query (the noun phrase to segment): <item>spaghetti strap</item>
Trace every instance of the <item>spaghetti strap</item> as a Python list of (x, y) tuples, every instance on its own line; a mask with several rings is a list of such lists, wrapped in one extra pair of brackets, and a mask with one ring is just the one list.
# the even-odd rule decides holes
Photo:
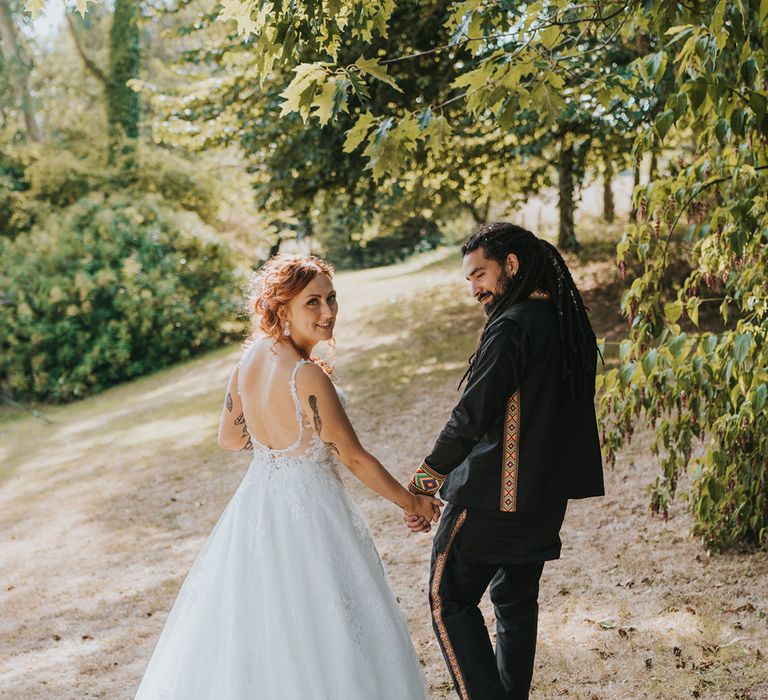
[(296, 413), (296, 417), (300, 427), (299, 440), (301, 439), (302, 433), (302, 427), (303, 423), (301, 417), (302, 410), (296, 387), (296, 375), (299, 368), (305, 364), (313, 364), (312, 360), (300, 359), (296, 364), (292, 372), (289, 384), (290, 392), (293, 400)]

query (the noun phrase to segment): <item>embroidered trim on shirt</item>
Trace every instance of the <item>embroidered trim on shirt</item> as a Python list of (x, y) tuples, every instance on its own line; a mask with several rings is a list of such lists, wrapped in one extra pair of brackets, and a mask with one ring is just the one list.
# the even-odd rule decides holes
[(468, 516), (465, 508), (458, 517), (449, 537), (445, 550), (437, 555), (435, 565), (431, 590), (432, 613), (437, 628), (439, 640), (449, 664), (461, 700), (469, 700), (469, 696), (464, 678), (461, 671), (455, 651), (450, 641), (442, 615), (442, 601), (439, 590), (447, 558), (456, 535)]
[(519, 437), (520, 415), (520, 393), (518, 389), (508, 400), (505, 415), (504, 435), (503, 466), (500, 510), (506, 512), (515, 512), (517, 503), (518, 470), (519, 466)]
[(423, 461), (412, 477), (408, 487), (411, 492), (415, 494), (426, 495), (434, 495), (441, 487), (445, 477), (431, 469)]

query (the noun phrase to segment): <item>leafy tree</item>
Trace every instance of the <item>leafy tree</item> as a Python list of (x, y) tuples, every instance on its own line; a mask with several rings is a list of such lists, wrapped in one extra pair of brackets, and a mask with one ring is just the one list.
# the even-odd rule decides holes
[[(649, 30), (659, 39), (660, 49), (640, 67), (648, 84), (669, 84), (654, 123), (637, 143), (638, 153), (658, 148), (676, 137), (689, 143), (686, 153), (636, 192), (639, 223), (628, 227), (616, 253), (622, 266), (634, 260), (642, 268), (621, 302), (631, 324), (629, 339), (621, 345), (621, 366), (604, 376), (603, 416), (609, 458), (631, 435), (637, 416), (647, 416), (656, 428), (654, 451), (663, 453), (662, 471), (652, 491), (653, 509), (665, 512), (684, 469), (691, 467), (695, 478), (692, 499), (697, 531), (711, 547), (758, 546), (768, 550), (768, 443), (765, 405), (768, 398), (768, 354), (766, 343), (768, 299), (768, 215), (766, 81), (767, 2), (702, 3), (689, 9), (682, 5), (664, 6), (644, 16)], [(681, 283), (669, 294), (670, 273), (681, 259), (687, 267)], [(694, 439), (705, 441), (700, 455), (694, 456)]]
[[(766, 495), (766, 359), (766, 181), (766, 77), (765, 50), (768, 4), (764, 0), (703, 2), (691, 7), (669, 3), (570, 3), (484, 4), (479, 0), (452, 4), (445, 25), (453, 34), (444, 52), (469, 47), (475, 61), (455, 65), (458, 76), (451, 86), (464, 92), (442, 100), (436, 108), (411, 104), (398, 113), (363, 113), (347, 133), (347, 146), (362, 145), (375, 179), (402, 172), (420, 140), (434, 153), (443, 145), (450, 123), (439, 106), (461, 100), (467, 116), (501, 120), (506, 110), (518, 115), (534, 110), (544, 127), (557, 127), (562, 109), (571, 108), (579, 124), (584, 100), (593, 97), (633, 104), (647, 114), (634, 152), (657, 151), (672, 129), (690, 138), (696, 155), (676, 172), (657, 173), (639, 197), (640, 222), (629, 228), (618, 250), (620, 263), (632, 253), (644, 267), (622, 301), (631, 322), (630, 338), (622, 345), (621, 368), (607, 372), (602, 410), (609, 458), (631, 435), (636, 418), (647, 414), (657, 427), (655, 448), (667, 448), (652, 505), (661, 510), (675, 491), (680, 469), (689, 464), (692, 437), (703, 436), (709, 441), (697, 464), (693, 504), (698, 530), (711, 545), (751, 544), (768, 548), (768, 499)], [(299, 60), (298, 46), (274, 40), (293, 28), (300, 43), (325, 50), (330, 60), (300, 63), (285, 94), (286, 108), (308, 121), (316, 115), (325, 122), (345, 111), (355, 78), (397, 84), (386, 66), (368, 53), (351, 64), (339, 60), (343, 37), (383, 35), (392, 9), (386, 5), (373, 17), (363, 2), (341, 2), (330, 16), (316, 6), (275, 5), (273, 13), (253, 14), (250, 4), (234, 1), (225, 4), (223, 16), (237, 20), (240, 33), (257, 39), (265, 76), (274, 64)], [(724, 322), (738, 315), (735, 327), (691, 337), (680, 325), (683, 310), (697, 326), (702, 284), (718, 300)], [(586, 52), (604, 54), (618, 36), (626, 46), (636, 42), (642, 48), (626, 73), (605, 69), (606, 62), (585, 60)], [(673, 246), (684, 246), (691, 266), (675, 299), (664, 304)], [(676, 227), (686, 210), (693, 218), (685, 232)], [(573, 74), (578, 76), (572, 91), (563, 89)]]

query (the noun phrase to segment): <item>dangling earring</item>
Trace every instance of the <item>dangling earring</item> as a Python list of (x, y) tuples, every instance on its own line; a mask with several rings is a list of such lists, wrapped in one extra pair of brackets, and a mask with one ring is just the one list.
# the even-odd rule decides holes
[(284, 332), (284, 334), (286, 337), (290, 337), (291, 334), (290, 329), (290, 324), (287, 320), (286, 322), (285, 328)]

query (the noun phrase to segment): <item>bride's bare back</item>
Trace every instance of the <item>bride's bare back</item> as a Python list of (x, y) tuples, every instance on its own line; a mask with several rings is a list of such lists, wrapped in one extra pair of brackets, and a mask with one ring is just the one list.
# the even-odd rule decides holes
[(274, 451), (300, 451), (303, 444), (311, 438), (308, 422), (297, 404), (295, 389), (296, 371), (301, 359), (295, 351), (281, 343), (276, 344), (270, 339), (260, 339), (247, 348), (239, 365), (237, 383), (244, 418), (250, 434), (260, 445)]

